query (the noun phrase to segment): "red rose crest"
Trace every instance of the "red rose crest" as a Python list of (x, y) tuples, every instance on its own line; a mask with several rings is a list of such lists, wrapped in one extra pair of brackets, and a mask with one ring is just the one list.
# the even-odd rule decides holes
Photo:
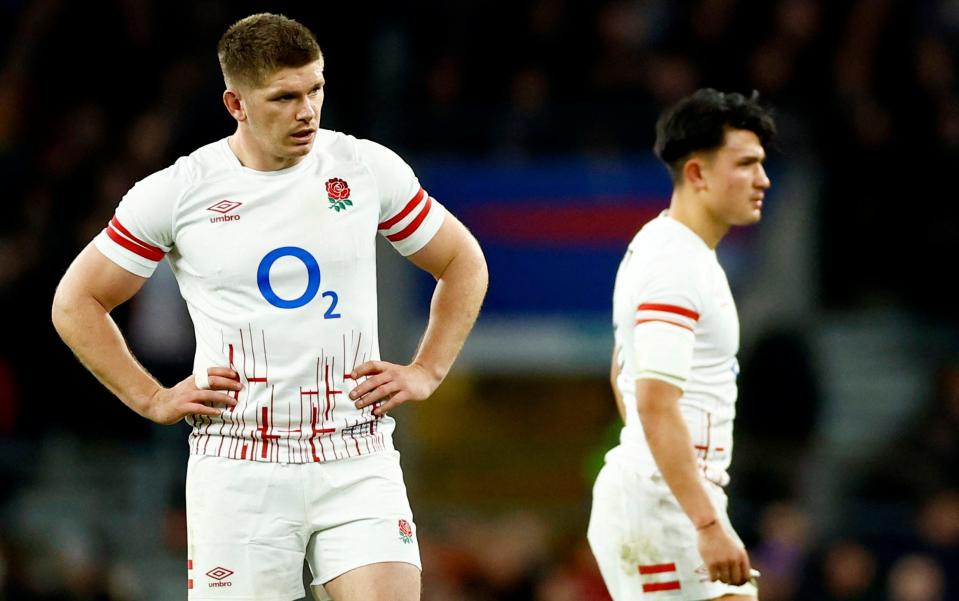
[(337, 212), (344, 210), (353, 204), (350, 198), (351, 191), (348, 184), (345, 180), (338, 178), (331, 178), (325, 182), (326, 191), (330, 202), (330, 207)]
[(399, 519), (398, 524), (400, 539), (405, 543), (411, 543), (412, 541), (413, 531), (409, 522), (404, 519)]

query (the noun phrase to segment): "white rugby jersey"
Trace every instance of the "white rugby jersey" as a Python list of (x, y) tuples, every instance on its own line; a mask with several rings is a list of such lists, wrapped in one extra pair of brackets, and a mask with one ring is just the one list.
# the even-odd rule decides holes
[(404, 256), (420, 250), (441, 227), (446, 210), (422, 189), (411, 168), (393, 152), (380, 145), (335, 132), (319, 130), (312, 151), (297, 164), (283, 170), (264, 172), (243, 167), (224, 139), (208, 145), (137, 183), (122, 199), (110, 224), (93, 242), (105, 256), (134, 274), (148, 278), (166, 255), (192, 317), (196, 337), (195, 374), (215, 366), (233, 366), (245, 388), (234, 394), (239, 403), (220, 418), (192, 416), (191, 453), (248, 460), (299, 463), (328, 461), (390, 449), (393, 419), (373, 416), (371, 406), (358, 411), (347, 395), (357, 384), (348, 375), (356, 365), (379, 358), (375, 258), (375, 235), (383, 235)]
[(637, 379), (648, 378), (665, 381), (681, 388), (680, 410), (692, 439), (699, 465), (706, 479), (722, 486), (729, 482), (727, 471), (731, 460), (733, 423), (737, 393), (739, 323), (736, 309), (727, 279), (714, 251), (693, 231), (664, 212), (644, 226), (632, 240), (617, 273), (613, 302), (613, 320), (620, 372), (617, 383), (625, 403), (626, 421), (620, 437), (621, 445), (610, 452), (610, 458), (647, 474), (659, 472), (647, 443), (636, 405), (635, 386)]

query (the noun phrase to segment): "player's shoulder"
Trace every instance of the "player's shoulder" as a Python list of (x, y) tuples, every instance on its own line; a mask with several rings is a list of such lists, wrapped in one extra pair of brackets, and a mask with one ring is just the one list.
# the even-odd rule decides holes
[(313, 147), (312, 152), (342, 161), (357, 160), (358, 156), (357, 143), (357, 138), (348, 134), (334, 130), (322, 129), (318, 129)]
[(317, 135), (317, 140), (314, 146), (314, 151), (338, 161), (355, 161), (375, 170), (393, 164), (404, 163), (398, 154), (384, 145), (372, 140), (358, 137), (338, 131), (321, 129)]
[(187, 189), (201, 182), (222, 177), (237, 169), (239, 163), (228, 147), (227, 139), (224, 138), (203, 146), (184, 156), (180, 156), (171, 165), (148, 176), (143, 182), (179, 189)]
[(690, 245), (688, 239), (681, 230), (682, 226), (669, 217), (665, 211), (643, 225), (636, 234), (630, 244), (632, 250), (648, 257), (673, 256), (680, 254), (685, 254)]
[(638, 249), (642, 248), (647, 253), (670, 256), (682, 260), (699, 260), (710, 256), (711, 250), (699, 236), (685, 225), (672, 218), (665, 211), (645, 224), (639, 231), (634, 238), (631, 245)]
[(636, 258), (637, 267), (650, 274), (654, 274), (671, 279), (696, 279), (705, 274), (710, 263), (710, 249), (692, 230), (669, 216), (664, 212), (644, 225), (630, 243), (630, 250)]
[(226, 137), (199, 148), (185, 156), (181, 156), (168, 166), (153, 173), (136, 182), (128, 194), (128, 198), (162, 204), (175, 203), (206, 183), (233, 176), (241, 165), (229, 148)]

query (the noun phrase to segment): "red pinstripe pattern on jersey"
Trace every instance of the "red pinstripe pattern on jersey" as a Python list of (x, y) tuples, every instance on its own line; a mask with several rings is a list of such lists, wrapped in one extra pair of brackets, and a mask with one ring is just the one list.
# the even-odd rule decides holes
[[(228, 364), (230, 368), (235, 370), (234, 355), (234, 347), (231, 343), (228, 348), (229, 348), (229, 353)], [(234, 399), (238, 401), (239, 391), (233, 391)], [(236, 408), (234, 406), (229, 408), (231, 412)]]
[(329, 421), (331, 412), (335, 409), (336, 401), (336, 396), (342, 393), (342, 390), (338, 390), (334, 388), (330, 380), (330, 364), (324, 364), (324, 380), (327, 402), (326, 407), (325, 419)]
[(271, 410), (267, 407), (261, 407), (261, 426), (257, 429), (260, 433), (262, 442), (261, 447), (261, 459), (266, 459), (268, 454), (272, 454), (270, 450), (271, 445), (271, 441), (278, 440), (281, 436), (277, 434), (272, 434), (268, 433), (273, 431), (270, 425), (270, 416)]
[(414, 210), (419, 203), (427, 196), (426, 191), (421, 187), (418, 191), (397, 215), (379, 224), (378, 229), (383, 230), (391, 228), (401, 221)]
[(426, 204), (420, 212), (405, 228), (394, 234), (387, 236), (387, 239), (392, 242), (397, 242), (406, 239), (415, 232), (425, 219), (429, 212), (432, 204), (432, 198), (428, 198)]
[(226, 412), (222, 414), (222, 418), (218, 435), (220, 442), (216, 455), (222, 457), (223, 455), (223, 446), (225, 442), (224, 429), (226, 428), (228, 419), (232, 422), (232, 416), (230, 412)]
[(304, 421), (302, 387), (300, 387), (299, 402), (299, 436), (297, 436), (296, 441), (291, 441), (291, 445), (295, 443), (295, 448), (300, 461), (303, 463), (305, 446)]
[(359, 445), (359, 441), (356, 434), (357, 428), (360, 424), (360, 420), (357, 420), (354, 425), (348, 428), (348, 430), (353, 441), (358, 456), (363, 454), (361, 450)]
[(210, 438), (209, 431), (213, 424), (213, 420), (211, 416), (207, 416), (203, 415), (205, 416), (200, 416), (204, 423), (203, 430), (201, 435), (203, 442), (203, 455), (207, 454), (207, 449), (209, 444)]
[[(256, 366), (256, 359), (255, 344), (253, 336), (252, 327), (248, 322), (249, 335), (250, 339), (250, 350), (252, 358), (252, 376), (248, 377), (247, 379), (249, 382), (251, 378), (256, 377), (257, 373)], [(241, 332), (241, 342), (242, 340), (242, 330)]]
[(318, 411), (318, 407), (314, 405), (312, 408), (312, 417), (311, 421), (312, 427), (312, 433), (310, 439), (309, 438), (311, 448), (313, 452), (312, 458), (314, 462), (326, 461), (325, 453), (322, 444), (322, 437), (320, 440), (320, 451), (322, 459), (316, 455), (316, 448), (314, 442), (318, 435), (331, 433), (335, 432), (335, 428), (317, 428)]
[[(190, 436), (191, 452), (197, 455), (211, 455), (254, 461), (323, 462), (348, 457), (366, 455), (386, 449), (385, 436), (376, 425), (383, 419), (372, 414), (373, 406), (356, 412), (352, 407), (339, 408), (337, 400), (365, 378), (354, 379), (349, 372), (372, 354), (374, 340), (364, 349), (362, 332), (352, 331), (350, 343), (343, 334), (342, 349), (334, 356), (328, 355), (321, 349), (316, 361), (316, 388), (299, 386), (297, 400), (283, 398), (289, 394), (262, 373), (268, 369), (264, 333), (261, 353), (255, 350), (256, 331), (250, 323), (246, 329), (232, 330), (240, 340), (231, 342), (221, 330), (221, 352), (230, 367), (239, 373), (244, 384), (245, 397), (234, 413), (224, 412), (221, 418), (198, 415), (188, 417), (194, 429)], [(265, 404), (263, 399), (248, 415), (244, 408), (251, 399), (257, 400), (265, 391), (257, 388), (256, 384), (270, 385), (270, 399)], [(279, 418), (275, 411), (282, 411), (285, 403), (287, 416)], [(296, 409), (299, 402), (299, 421), (295, 423)], [(246, 426), (247, 417), (252, 417), (255, 423)], [(337, 355), (343, 363), (337, 369)], [(353, 353), (352, 364), (348, 354)], [(243, 361), (237, 352), (243, 353)]]
[(269, 355), (267, 351), (265, 339), (265, 330), (261, 330), (261, 341), (263, 346), (264, 356), (264, 373), (265, 377), (269, 378)]
[[(242, 354), (243, 360), (243, 364), (242, 377), (248, 380), (247, 369), (246, 370), (247, 356), (243, 329), (239, 329), (240, 341), (241, 345), (240, 346)], [(252, 340), (251, 345), (252, 347)]]

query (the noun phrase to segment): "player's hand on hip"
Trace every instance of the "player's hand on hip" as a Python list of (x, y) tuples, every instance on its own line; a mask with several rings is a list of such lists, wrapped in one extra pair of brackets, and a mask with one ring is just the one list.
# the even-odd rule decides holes
[(216, 367), (207, 369), (209, 389), (199, 389), (196, 384), (194, 375), (190, 375), (172, 388), (160, 388), (151, 399), (144, 416), (157, 423), (166, 425), (173, 424), (189, 415), (221, 416), (223, 412), (223, 406), (232, 407), (238, 403), (228, 392), (238, 391), (243, 388), (237, 372), (229, 368)]
[(698, 545), (699, 551), (709, 571), (710, 580), (714, 581), (718, 580), (727, 584), (738, 585), (744, 584), (750, 577), (751, 568), (747, 552), (741, 543), (730, 535), (718, 520), (710, 525), (698, 531)]
[(349, 395), (359, 410), (371, 405), (376, 405), (372, 413), (378, 416), (382, 416), (395, 407), (410, 400), (417, 401), (424, 400), (430, 396), (440, 383), (427, 369), (416, 363), (400, 365), (382, 361), (369, 361), (356, 367), (351, 374), (353, 380), (359, 382), (360, 378), (366, 378), (353, 389)]

